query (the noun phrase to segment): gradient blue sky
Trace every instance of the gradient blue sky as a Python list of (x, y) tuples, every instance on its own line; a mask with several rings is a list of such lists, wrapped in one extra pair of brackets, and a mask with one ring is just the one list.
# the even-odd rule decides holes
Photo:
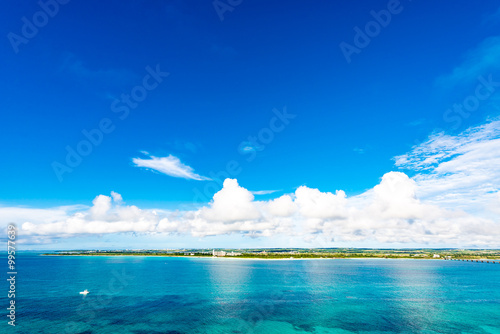
[[(437, 130), (444, 130), (447, 135), (457, 136), (468, 128), (480, 126), (499, 114), (495, 99), (491, 98), (458, 123), (445, 121), (443, 116), (446, 110), (473, 92), (478, 83), (476, 76), (498, 73), (495, 55), (488, 52), (498, 50), (498, 4), (491, 2), (447, 1), (400, 1), (400, 12), (348, 63), (339, 46), (342, 42), (353, 44), (356, 26), (362, 28), (373, 19), (369, 12), (386, 9), (390, 1), (243, 1), (220, 19), (211, 1), (72, 1), (59, 7), (59, 12), (26, 43), (13, 47), (8, 33), (22, 35), (23, 17), (31, 18), (41, 9), (37, 1), (5, 2), (0, 17), (0, 28), (3, 33), (0, 90), (2, 94), (0, 132), (0, 205), (8, 208), (21, 207), (44, 209), (69, 205), (89, 205), (98, 194), (120, 193), (128, 204), (147, 209), (160, 208), (168, 210), (197, 208), (207, 203), (222, 186), (212, 187), (213, 182), (172, 176), (135, 166), (134, 158), (143, 159), (175, 157), (181, 165), (202, 177), (224, 170), (228, 161), (236, 161), (241, 170), (235, 177), (241, 186), (251, 191), (265, 191), (254, 195), (259, 200), (273, 199), (304, 186), (326, 192), (345, 191), (347, 197), (361, 195), (379, 184), (384, 174), (402, 169), (395, 162), (395, 157), (406, 154)], [(74, 148), (85, 138), (81, 131), (97, 128), (102, 119), (110, 119), (114, 127), (81, 163), (59, 179), (53, 169), (54, 161), (65, 163), (67, 146)], [(123, 121), (112, 107), (113, 101), (142, 83), (148, 67), (158, 66), (169, 74)], [(246, 141), (270, 125), (276, 110), (296, 115), (267, 145), (253, 147)], [(99, 245), (91, 235), (79, 239), (82, 247)], [(410, 178), (427, 171), (409, 168), (404, 171)], [(194, 246), (194, 239), (187, 239), (176, 246)], [(195, 197), (195, 188), (206, 195), (206, 200)], [(269, 242), (250, 241), (247, 245), (264, 245)], [(116, 241), (117, 248), (129, 242)], [(255, 152), (255, 160), (246, 161)], [(117, 240), (127, 240), (122, 234)]]

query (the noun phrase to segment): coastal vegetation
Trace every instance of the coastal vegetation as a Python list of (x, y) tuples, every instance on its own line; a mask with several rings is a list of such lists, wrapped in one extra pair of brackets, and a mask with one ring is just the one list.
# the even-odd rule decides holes
[(268, 259), (290, 259), (325, 258), (330, 259), (353, 258), (421, 259), (470, 260), (479, 259), (500, 259), (500, 250), (480, 249), (368, 249), (346, 248), (320, 248), (316, 249), (294, 248), (268, 248), (264, 249), (174, 249), (152, 250), (84, 250), (58, 251), (42, 255), (86, 256), (160, 256), (183, 257), (218, 257)]

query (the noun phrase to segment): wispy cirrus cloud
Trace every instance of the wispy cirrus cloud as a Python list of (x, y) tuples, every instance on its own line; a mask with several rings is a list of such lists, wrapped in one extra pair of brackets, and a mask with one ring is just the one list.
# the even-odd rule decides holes
[(446, 87), (453, 87), (457, 85), (477, 81), (478, 76), (491, 74), (500, 70), (500, 64), (498, 60), (500, 57), (500, 36), (494, 36), (484, 40), (476, 47), (467, 52), (462, 63), (455, 67), (449, 74), (443, 75), (437, 78), (436, 83), (441, 86)]
[(366, 150), (363, 148), (354, 148), (353, 151), (359, 154), (364, 154)]
[(500, 8), (499, 8), (493, 13), (488, 14), (490, 15), (485, 15), (482, 21), (482, 24), (486, 26), (493, 26), (497, 25), (500, 21)]
[(62, 64), (58, 70), (62, 73), (67, 74), (83, 83), (100, 84), (118, 86), (129, 84), (138, 78), (137, 74), (127, 69), (121, 68), (91, 68), (75, 55), (71, 53), (65, 53)]
[(257, 191), (251, 191), (252, 194), (257, 195), (265, 195), (274, 193), (280, 191), (278, 190), (261, 190)]
[[(411, 151), (403, 155), (395, 157), (396, 166), (405, 169), (419, 172), (413, 179), (417, 182), (420, 196), (424, 199), (443, 206), (463, 209), (473, 213), (480, 213), (486, 216), (493, 216), (494, 214), (491, 210), (500, 194), (500, 120), (494, 120), (485, 124), (471, 128), (455, 136), (440, 133), (430, 136), (427, 141), (413, 147)], [(500, 208), (500, 203), (496, 204)]]
[(154, 170), (167, 175), (174, 177), (195, 180), (201, 181), (206, 180), (212, 180), (209, 178), (195, 173), (193, 168), (182, 163), (179, 158), (172, 155), (165, 157), (157, 157), (150, 155), (146, 152), (142, 152), (149, 157), (145, 159), (137, 158), (133, 158), (132, 160), (136, 167), (142, 167)]
[(405, 125), (411, 127), (416, 127), (422, 125), (426, 122), (426, 119), (425, 118), (421, 118), (410, 122)]

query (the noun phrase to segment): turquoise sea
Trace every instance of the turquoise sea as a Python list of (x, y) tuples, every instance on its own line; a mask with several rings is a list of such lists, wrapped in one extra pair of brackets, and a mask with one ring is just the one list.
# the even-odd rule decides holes
[[(7, 325), (8, 287), (4, 279), (0, 301), (4, 312), (0, 333), (128, 333), (132, 334), (229, 333), (335, 333), (339, 334), (412, 333), (500, 333), (500, 264), (494, 264), (432, 260), (347, 259), (343, 260), (253, 260), (201, 258), (135, 257), (61, 257), (25, 254), (18, 257), (16, 291), (16, 328)], [(87, 288), (90, 292), (86, 297), (78, 293)]]

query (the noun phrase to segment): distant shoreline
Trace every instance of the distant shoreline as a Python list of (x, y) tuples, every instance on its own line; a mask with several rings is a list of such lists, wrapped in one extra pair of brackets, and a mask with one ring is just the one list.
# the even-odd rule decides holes
[(185, 258), (207, 258), (211, 259), (220, 258), (235, 260), (241, 259), (250, 260), (294, 260), (363, 259), (376, 259), (380, 260), (387, 259), (444, 260), (485, 261), (500, 261), (500, 249), (461, 249), (443, 248), (439, 249), (425, 248), (399, 249), (351, 248), (242, 248), (238, 249), (230, 248), (215, 248), (211, 249), (203, 248), (184, 248), (180, 249), (130, 249), (126, 250), (114, 249), (103, 250), (95, 249), (50, 250), (40, 255), (51, 256), (131, 256)]
[(311, 260), (340, 260), (344, 259), (349, 260), (360, 260), (364, 259), (373, 260), (435, 260), (458, 261), (470, 262), (481, 261), (487, 262), (488, 261), (500, 264), (500, 259), (475, 258), (473, 259), (446, 259), (442, 258), (420, 257), (361, 257), (363, 256), (357, 257), (353, 256), (347, 257), (279, 257), (275, 258), (265, 257), (255, 257), (233, 256), (201, 256), (179, 255), (166, 255), (124, 254), (41, 254), (41, 256), (85, 256), (89, 257), (94, 256), (133, 257), (157, 257), (180, 258), (207, 259), (248, 260), (257, 260), (280, 261)]
[(239, 256), (235, 257), (229, 256), (225, 257), (209, 256), (167, 255), (150, 255), (116, 254), (98, 254), (100, 255), (92, 254), (40, 254), (43, 256), (86, 256), (90, 257), (95, 256), (130, 257), (157, 257), (180, 258), (205, 259), (216, 259), (239, 260), (268, 260), (272, 261), (279, 260), (285, 260), (289, 261), (296, 260), (330, 260), (353, 259), (388, 260), (398, 259), (419, 260), (445, 260), (440, 258), (424, 258), (396, 257), (346, 257), (294, 257), (290, 258), (286, 257), (280, 258), (252, 257), (247, 257)]

